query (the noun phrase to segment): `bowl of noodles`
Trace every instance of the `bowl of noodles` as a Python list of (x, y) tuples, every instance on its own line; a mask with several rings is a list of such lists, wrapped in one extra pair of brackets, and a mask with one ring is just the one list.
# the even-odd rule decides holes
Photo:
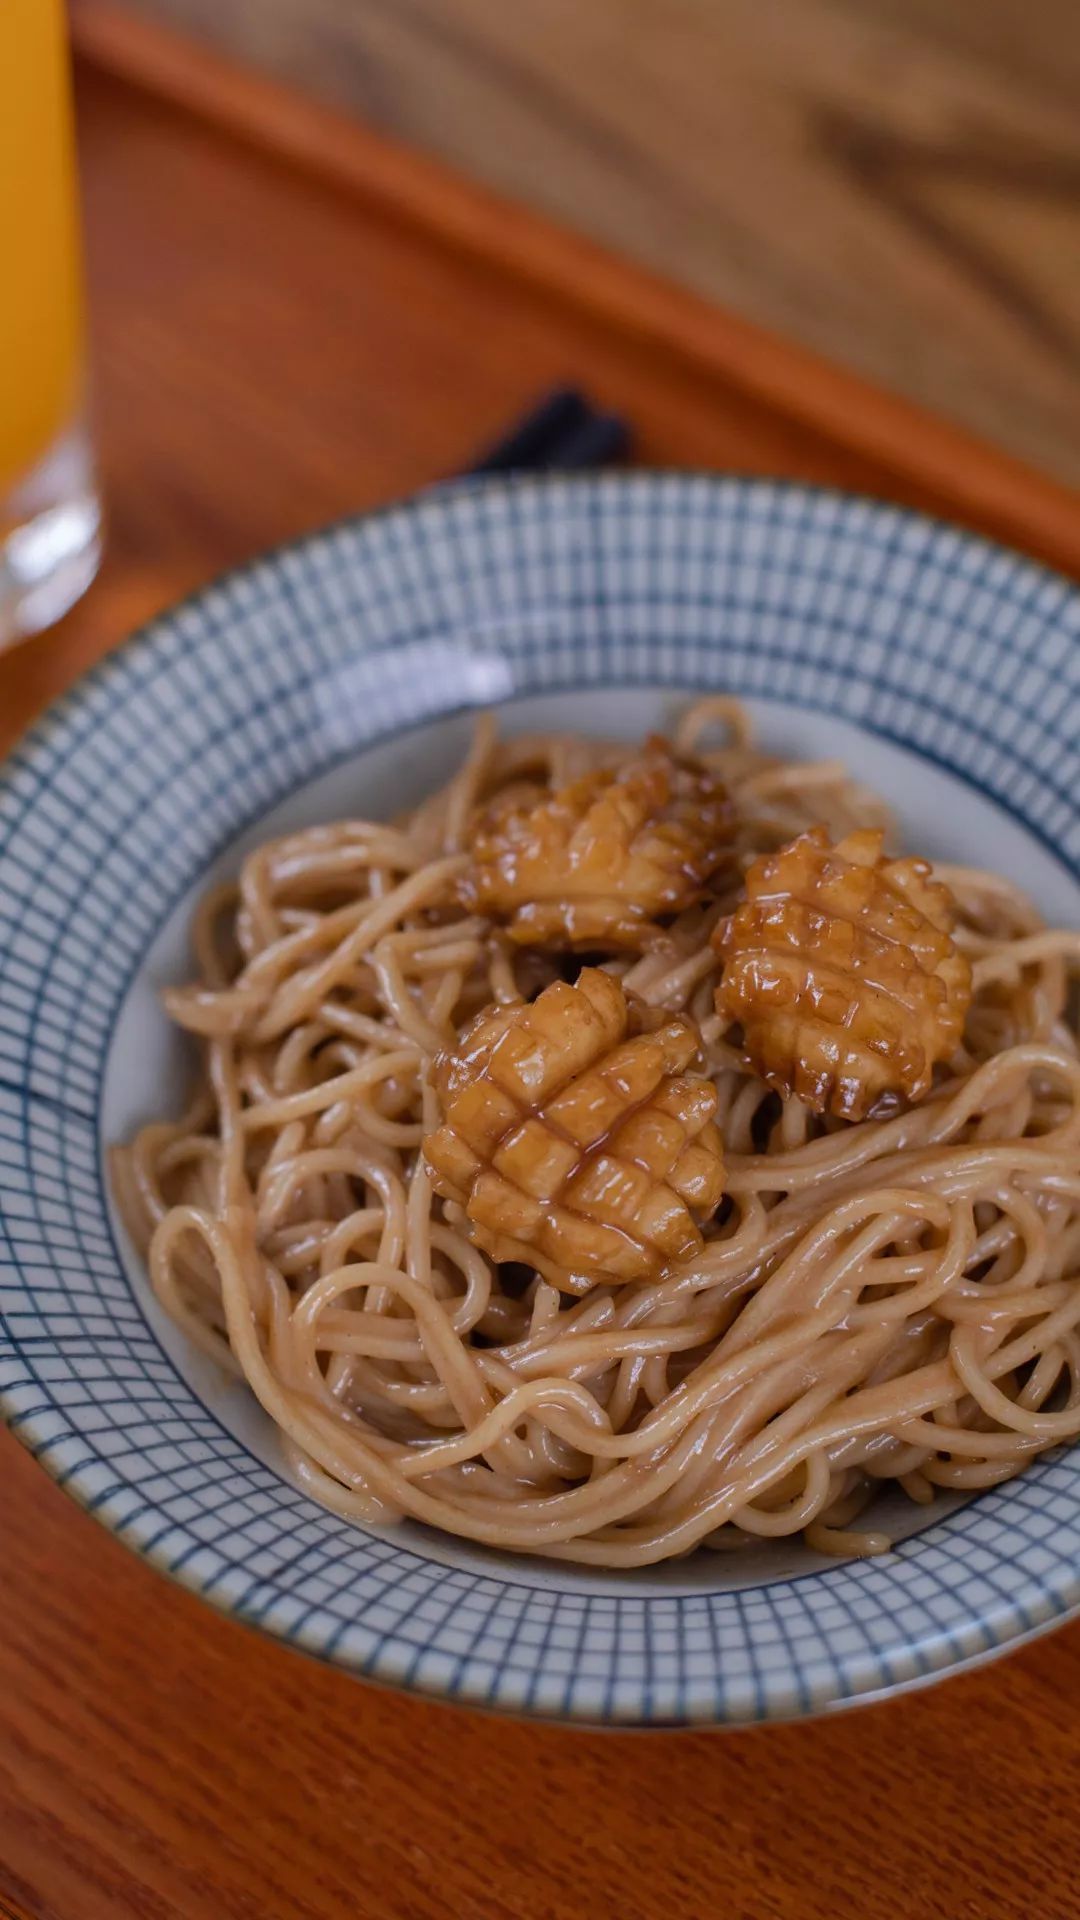
[(973, 537), (882, 505), (774, 483), (638, 474), (464, 486), (340, 527), (264, 558), (155, 622), (45, 718), (7, 767), (0, 810), (2, 1048), (0, 1393), (7, 1419), (45, 1466), (127, 1544), (231, 1614), (352, 1672), (476, 1704), (610, 1724), (735, 1723), (825, 1709), (921, 1682), (1003, 1649), (1080, 1606), (1080, 1076), (1075, 978), (1080, 965), (1080, 602), (1066, 583)]

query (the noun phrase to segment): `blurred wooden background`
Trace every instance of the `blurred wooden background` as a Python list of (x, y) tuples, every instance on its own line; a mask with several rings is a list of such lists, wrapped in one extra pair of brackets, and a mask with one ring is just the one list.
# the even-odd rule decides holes
[(131, 5), (168, 20), (312, 91), (745, 314), (980, 432), (1062, 478), (1080, 484), (1080, 5), (1077, 0), (130, 0)]

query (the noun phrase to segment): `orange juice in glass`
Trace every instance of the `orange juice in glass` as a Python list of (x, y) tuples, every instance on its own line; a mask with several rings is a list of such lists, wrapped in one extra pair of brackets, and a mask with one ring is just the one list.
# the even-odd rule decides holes
[(84, 326), (69, 65), (64, 0), (0, 0), (0, 646), (57, 620), (91, 581), (100, 556), (100, 512), (84, 415)]

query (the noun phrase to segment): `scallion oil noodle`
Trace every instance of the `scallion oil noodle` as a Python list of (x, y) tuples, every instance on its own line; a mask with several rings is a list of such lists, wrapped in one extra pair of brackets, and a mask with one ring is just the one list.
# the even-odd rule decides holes
[[(291, 1470), (319, 1501), (362, 1524), (409, 1518), (493, 1547), (619, 1568), (795, 1532), (826, 1553), (882, 1552), (890, 1542), (874, 1525), (873, 1491), (887, 1481), (927, 1504), (938, 1489), (986, 1489), (1080, 1431), (1080, 1059), (1068, 995), (1080, 934), (1048, 930), (1021, 893), (991, 872), (938, 867), (959, 902), (958, 942), (972, 962), (975, 989), (963, 1047), (917, 1107), (856, 1124), (817, 1119), (752, 1078), (713, 1007), (719, 962), (707, 936), (734, 894), (684, 914), (658, 950), (605, 961), (643, 1001), (693, 1016), (718, 1093), (727, 1190), (701, 1255), (659, 1279), (564, 1294), (525, 1267), (498, 1267), (468, 1240), (460, 1210), (434, 1196), (419, 1147), (436, 1119), (430, 1065), (484, 1006), (530, 998), (566, 966), (566, 956), (517, 952), (455, 904), (474, 806), (512, 783), (564, 780), (633, 749), (558, 735), (499, 741), (488, 720), (449, 787), (391, 826), (355, 818), (286, 835), (257, 849), (232, 885), (205, 898), (193, 925), (198, 982), (167, 994), (168, 1013), (199, 1040), (203, 1069), (184, 1117), (151, 1124), (115, 1156), (115, 1183), (160, 1300), (194, 1343), (244, 1378), (278, 1428)], [(744, 858), (819, 822), (835, 834), (886, 820), (881, 804), (834, 763), (790, 764), (763, 755), (735, 703), (712, 700), (688, 711), (677, 739), (724, 779), (737, 805)]]

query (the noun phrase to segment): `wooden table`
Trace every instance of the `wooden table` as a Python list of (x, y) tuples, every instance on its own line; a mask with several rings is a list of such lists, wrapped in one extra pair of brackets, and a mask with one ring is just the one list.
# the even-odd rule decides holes
[[(813, 1724), (731, 1734), (603, 1735), (495, 1720), (363, 1686), (219, 1617), (127, 1553), (61, 1494), (10, 1438), (0, 1446), (4, 1632), (0, 1637), (0, 1915), (12, 1920), (572, 1920), (616, 1913), (630, 1920), (830, 1920), (842, 1913), (868, 1920), (1067, 1920), (1076, 1913), (1078, 1745), (1066, 1702), (1080, 1697), (1080, 1627), (1041, 1640), (991, 1668), (897, 1702)], [(110, 505), (110, 554), (100, 583), (67, 623), (0, 664), (0, 727), (6, 736), (137, 619), (213, 571), (273, 539), (447, 472), (544, 384), (571, 374), (640, 423), (640, 456), (652, 462), (782, 470), (935, 503), (1074, 567), (1080, 563), (1076, 504), (1061, 490), (628, 270), (472, 194), (411, 159), (216, 68), (95, 1), (79, 10), (80, 96), (104, 467)]]
[(170, 19), (391, 132), (757, 321), (831, 356), (1080, 485), (1080, 43), (1075, 0), (689, 0), (215, 0), (128, 0), (150, 15)]

